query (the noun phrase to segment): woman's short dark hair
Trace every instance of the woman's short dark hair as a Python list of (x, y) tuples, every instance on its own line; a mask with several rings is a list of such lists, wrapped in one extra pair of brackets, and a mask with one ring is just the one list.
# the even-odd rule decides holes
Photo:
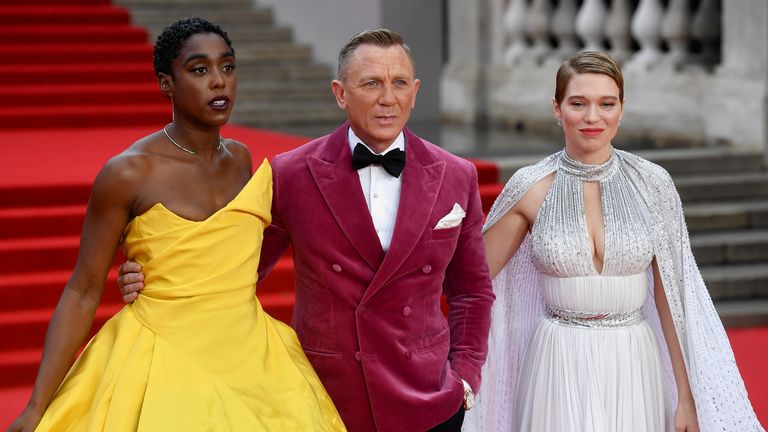
[(185, 42), (192, 36), (196, 34), (212, 33), (221, 36), (234, 55), (234, 49), (227, 33), (218, 25), (213, 22), (203, 18), (195, 17), (190, 18), (184, 18), (176, 21), (164, 28), (158, 37), (154, 47), (154, 70), (156, 75), (162, 73), (173, 76), (171, 64), (179, 55)]

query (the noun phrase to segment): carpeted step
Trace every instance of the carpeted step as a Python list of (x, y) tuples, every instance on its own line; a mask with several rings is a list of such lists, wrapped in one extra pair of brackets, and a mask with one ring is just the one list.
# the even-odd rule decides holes
[(495, 163), (487, 161), (474, 159), (467, 159), (475, 165), (478, 175), (478, 181), (479, 185), (497, 185), (499, 178), (499, 168)]
[[(1, 351), (38, 348), (42, 347), (49, 321), (53, 313), (53, 308), (40, 309), (7, 311), (0, 312), (0, 338), (3, 342)], [(107, 304), (98, 306), (89, 337), (93, 335), (99, 328), (123, 306), (119, 304)]]
[(169, 123), (171, 114), (168, 105), (163, 103), (136, 105), (69, 105), (34, 107), (0, 108), (0, 125), (12, 125), (16, 128), (26, 127), (45, 128), (79, 128), (91, 126), (96, 127), (107, 125), (155, 125)]
[(131, 25), (5, 25), (0, 28), (0, 40), (4, 44), (66, 44), (113, 43), (117, 44), (134, 43), (147, 43), (148, 37), (145, 29)]
[(59, 43), (55, 44), (10, 44), (0, 43), (0, 53), (11, 58), (23, 58), (27, 64), (43, 64), (50, 65), (55, 64), (98, 63), (120, 63), (143, 62), (151, 63), (153, 58), (153, 48), (147, 43), (132, 43), (110, 44), (106, 43), (72, 44)]
[[(8, 272), (0, 273), (0, 299), (0, 312), (40, 308), (54, 308), (71, 274), (72, 267), (59, 269), (17, 273)], [(282, 257), (267, 278), (257, 286), (256, 291), (260, 298), (274, 296), (281, 298), (292, 294), (295, 282), (292, 261), (290, 257)], [(116, 281), (116, 266), (110, 270), (104, 286), (101, 304), (118, 304), (122, 303)], [(116, 262), (122, 263), (125, 259), (120, 257)]]
[[(33, 385), (42, 355), (42, 348), (26, 348), (28, 349), (6, 350), (0, 350), (0, 376), (2, 376), (3, 387), (12, 387), (26, 385)], [(24, 406), (22, 402), (20, 409)], [(20, 414), (20, 411), (15, 414)]]
[(6, 209), (15, 208), (58, 206), (83, 205), (88, 200), (91, 190), (91, 185), (79, 183), (77, 184), (45, 184), (33, 186), (28, 186), (12, 185), (0, 187), (0, 208)]
[[(37, 7), (46, 6), (105, 6), (111, 4), (111, 0), (24, 0), (24, 5), (29, 7), (33, 6)], [(17, 5), (21, 2), (17, 0), (0, 0), (0, 5), (5, 6), (12, 6)]]
[(40, 85), (63, 84), (107, 83), (120, 84), (140, 83), (144, 84), (157, 82), (151, 60), (139, 63), (107, 64), (95, 63), (81, 64), (43, 65), (6, 64), (0, 70), (0, 83), (12, 83), (16, 85)]
[[(0, 305), (0, 312), (10, 312), (22, 310), (47, 309), (53, 309), (57, 304), (71, 273), (71, 269), (56, 271), (45, 271), (30, 273), (0, 274), (0, 292), (4, 298)], [(117, 270), (112, 268), (106, 280), (101, 299), (101, 305), (119, 305), (123, 302), (119, 293), (116, 280)]]
[(70, 25), (79, 24), (88, 25), (99, 24), (130, 24), (131, 16), (127, 10), (110, 5), (73, 5), (69, 6), (49, 5), (33, 5), (28, 6), (18, 6), (0, 5), (0, 26), (11, 25), (30, 25), (59, 24), (65, 23)]
[(86, 105), (145, 104), (165, 104), (170, 111), (170, 105), (156, 82), (149, 81), (145, 83), (131, 83), (123, 84), (119, 83), (101, 84), (19, 85), (4, 86), (0, 84), (0, 91), (8, 100), (12, 100), (15, 107), (32, 107), (70, 105), (76, 103)]
[(479, 190), (481, 197), (483, 212), (487, 214), (496, 198), (501, 192), (503, 188), (503, 185), (496, 183), (488, 183), (486, 184), (480, 184)]
[[(75, 264), (80, 240), (79, 236), (52, 236), (44, 237), (0, 240), (0, 274), (35, 272), (58, 270), (71, 270)], [(123, 262), (122, 252), (118, 251), (115, 258), (115, 263)]]
[(0, 239), (39, 237), (62, 235), (79, 235), (82, 227), (86, 206), (80, 204), (72, 205), (36, 207), (18, 207), (0, 208)]

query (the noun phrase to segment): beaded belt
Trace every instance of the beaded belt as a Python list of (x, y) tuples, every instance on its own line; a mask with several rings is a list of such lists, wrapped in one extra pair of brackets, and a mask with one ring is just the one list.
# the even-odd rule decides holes
[(557, 323), (569, 326), (593, 328), (606, 328), (629, 327), (642, 322), (645, 318), (644, 314), (640, 308), (633, 311), (613, 313), (599, 313), (571, 311), (547, 305), (545, 307), (546, 314), (549, 319)]

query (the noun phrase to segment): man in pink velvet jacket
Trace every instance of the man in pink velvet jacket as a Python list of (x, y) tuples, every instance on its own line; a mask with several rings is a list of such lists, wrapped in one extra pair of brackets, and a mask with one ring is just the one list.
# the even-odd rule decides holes
[[(347, 112), (348, 121), (334, 132), (273, 159), (273, 222), (265, 231), (260, 274), (268, 272), (288, 245), (292, 244), (296, 278), (296, 300), (292, 323), (308, 356), (350, 431), (392, 431), (459, 430), (463, 417), (464, 381), (471, 390), (479, 390), (481, 368), (484, 362), (493, 295), (482, 244), (481, 231), (483, 220), (475, 166), (414, 135), (405, 127), (420, 84), (415, 78), (412, 55), (398, 34), (384, 29), (357, 34), (339, 53), (339, 78), (331, 84), (339, 106)], [(389, 173), (392, 162), (379, 158), (390, 152), (403, 152), (406, 159), (402, 173)], [(450, 308), (447, 321), (439, 306), (444, 292)]]
[[(405, 126), (415, 102), (418, 87), (412, 54), (397, 32), (381, 29), (359, 33), (342, 48), (339, 57), (339, 78), (331, 84), (339, 107), (346, 111), (348, 120), (337, 131), (273, 158), (273, 222), (265, 231), (259, 274), (261, 281), (291, 244), (296, 274), (296, 299), (292, 324), (308, 357), (350, 431), (460, 431), (465, 408), (471, 407), (486, 355), (493, 295), (481, 237), (483, 219), (475, 166), (412, 134)], [(447, 320), (441, 310), (441, 294), (446, 295), (449, 311)], [(134, 281), (130, 277), (120, 276), (121, 285)]]

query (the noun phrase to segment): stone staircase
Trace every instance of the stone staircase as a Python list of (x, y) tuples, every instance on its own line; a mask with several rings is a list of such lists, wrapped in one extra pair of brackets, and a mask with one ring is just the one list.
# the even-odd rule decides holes
[[(768, 173), (761, 154), (729, 148), (637, 150), (636, 153), (661, 165), (671, 173), (684, 204), (684, 211), (694, 254), (711, 295), (726, 326), (751, 326), (768, 324)], [(540, 159), (540, 155), (498, 159), (502, 179), (507, 179), (519, 168)]]
[(251, 126), (282, 129), (313, 124), (330, 124), (343, 122), (344, 114), (336, 105), (330, 87), (330, 82), (334, 75), (329, 66), (313, 62), (311, 48), (294, 42), (291, 29), (276, 24), (271, 8), (255, 7), (252, 0), (228, 0), (224, 2), (212, 0), (117, 0), (114, 2), (129, 9), (134, 23), (147, 28), (152, 44), (164, 26), (179, 18), (197, 16), (210, 19), (219, 24), (229, 34), (236, 52), (238, 77), (238, 98), (232, 118), (232, 122)]

